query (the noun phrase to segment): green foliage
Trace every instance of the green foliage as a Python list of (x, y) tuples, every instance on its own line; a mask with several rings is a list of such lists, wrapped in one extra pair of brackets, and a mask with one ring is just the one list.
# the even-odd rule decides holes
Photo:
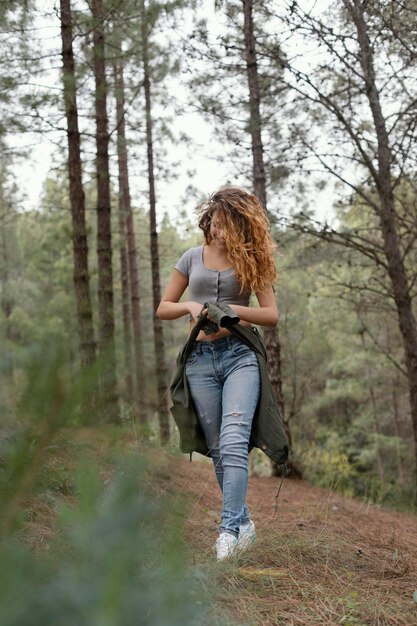
[(313, 483), (323, 487), (327, 487), (339, 491), (347, 496), (355, 496), (355, 491), (354, 486), (357, 473), (354, 467), (349, 461), (348, 455), (340, 450), (340, 443), (336, 434), (330, 436), (323, 446), (313, 444), (300, 449), (299, 453), (304, 473)]
[[(89, 395), (99, 372), (92, 370), (76, 377), (72, 375), (62, 352), (55, 346), (44, 346), (22, 354), (19, 366), (22, 376), (15, 415), (2, 416), (0, 427), (0, 560), (8, 565), (0, 570), (0, 623), (5, 626), (81, 625), (116, 626), (166, 624), (170, 626), (206, 623), (208, 604), (204, 596), (199, 572), (184, 566), (180, 518), (182, 504), (177, 497), (154, 496), (150, 491), (152, 471), (146, 468), (144, 454), (139, 462), (137, 454), (123, 452), (123, 462), (117, 452), (109, 430), (85, 433), (87, 445), (77, 445), (76, 429), (69, 427), (91, 407)], [(28, 538), (27, 522), (35, 524), (42, 504), (49, 503), (49, 516), (57, 517), (53, 535), (45, 549), (36, 554), (21, 541)], [(112, 457), (103, 459), (95, 451), (102, 435)], [(121, 430), (116, 434), (120, 442)]]
[[(14, 236), (16, 240), (13, 271), (9, 275), (7, 283), (13, 302), (10, 320), (13, 330), (14, 344), (22, 347), (49, 340), (66, 347), (68, 357), (77, 350), (75, 305), (73, 293), (71, 227), (67, 194), (63, 190), (62, 181), (50, 179), (45, 184), (44, 207), (43, 211), (31, 211), (21, 214), (15, 212), (15, 227)], [(7, 261), (10, 267), (12, 258)]]
[(103, 489), (96, 471), (90, 466), (84, 466), (79, 472), (76, 503), (60, 511), (56, 534), (49, 547), (48, 554), (38, 557), (8, 536), (4, 537), (0, 545), (0, 559), (9, 566), (0, 570), (0, 621), (3, 626), (40, 626), (46, 624), (88, 626), (126, 626), (139, 624), (177, 626), (207, 623), (208, 605), (203, 595), (198, 571), (186, 571), (182, 557), (182, 545), (178, 526), (166, 512), (172, 508), (167, 499), (155, 500), (145, 493), (137, 478), (144, 472), (136, 461), (117, 466), (115, 479)]
[[(400, 374), (402, 344), (395, 326), (395, 318), (383, 294), (373, 290), (374, 286), (381, 285), (381, 276), (370, 273), (370, 267), (361, 263), (358, 255), (306, 236), (295, 239), (288, 233), (280, 233), (282, 258), (279, 269), (280, 336), (282, 343), (284, 392), (287, 412), (294, 443), (294, 454), (307, 479), (323, 486), (339, 489), (344, 493), (403, 508), (410, 508), (413, 476), (413, 455), (406, 380)], [(349, 215), (350, 225), (355, 221), (353, 213)]]
[[(87, 421), (86, 416), (93, 411), (92, 397), (99, 372), (99, 365), (74, 377), (65, 359), (65, 352), (53, 343), (48, 343), (22, 352), (16, 366), (21, 373), (19, 384), (14, 386), (15, 398), (15, 405), (13, 409), (6, 406), (8, 412), (3, 412), (0, 427), (2, 435), (0, 442), (0, 509), (1, 525), (6, 529), (22, 523), (20, 501), (27, 496), (36, 486), (49, 457), (49, 449), (57, 433), (62, 427), (83, 421)], [(6, 404), (4, 397), (0, 396), (0, 402)]]

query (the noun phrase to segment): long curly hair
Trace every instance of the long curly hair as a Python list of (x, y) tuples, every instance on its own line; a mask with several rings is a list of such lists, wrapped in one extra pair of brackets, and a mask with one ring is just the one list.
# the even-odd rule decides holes
[(253, 292), (262, 291), (273, 285), (276, 279), (276, 271), (274, 255), (276, 248), (269, 231), (269, 221), (265, 211), (256, 196), (238, 187), (228, 186), (220, 189), (198, 206), (197, 210), (199, 214), (199, 226), (203, 232), (206, 244), (210, 244), (212, 240), (210, 228), (214, 213), (221, 225), (228, 256), (235, 270), (237, 278), (241, 285), (241, 290), (246, 289)]

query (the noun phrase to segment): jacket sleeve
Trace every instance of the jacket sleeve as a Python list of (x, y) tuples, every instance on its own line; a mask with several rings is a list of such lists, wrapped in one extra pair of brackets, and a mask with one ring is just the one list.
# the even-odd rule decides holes
[(221, 327), (229, 327), (239, 323), (241, 318), (228, 306), (218, 302), (206, 302), (203, 307), (208, 309), (208, 313), (207, 316), (208, 320), (216, 324)]

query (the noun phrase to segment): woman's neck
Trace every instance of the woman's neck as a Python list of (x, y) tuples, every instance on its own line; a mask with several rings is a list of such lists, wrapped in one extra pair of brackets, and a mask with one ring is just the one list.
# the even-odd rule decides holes
[(210, 244), (206, 244), (203, 248), (203, 256), (204, 264), (210, 269), (216, 269), (220, 270), (229, 269), (233, 265), (228, 257), (227, 250), (225, 246), (212, 241)]

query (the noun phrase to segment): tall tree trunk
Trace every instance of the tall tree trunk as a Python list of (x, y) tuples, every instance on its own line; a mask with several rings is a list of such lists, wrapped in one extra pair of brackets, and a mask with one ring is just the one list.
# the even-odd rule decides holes
[(1, 238), (0, 261), (0, 306), (3, 313), (5, 322), (4, 335), (4, 347), (2, 353), (2, 358), (4, 366), (4, 372), (13, 376), (13, 358), (10, 343), (13, 338), (11, 319), (14, 306), (13, 299), (10, 292), (9, 278), (9, 274), (11, 263), (9, 252), (11, 244), (9, 240), (8, 223), (8, 204), (5, 197), (3, 182), (3, 167), (0, 165), (0, 226)]
[(378, 439), (380, 432), (378, 421), (378, 415), (374, 387), (372, 383), (371, 371), (369, 366), (364, 330), (360, 334), (362, 348), (365, 360), (365, 368), (366, 382), (368, 389), (368, 393), (371, 405), (372, 419), (372, 425), (373, 431), (377, 438), (376, 441), (376, 454), (378, 471), (380, 482), (383, 483), (385, 478), (384, 468), (381, 451)]
[(102, 394), (104, 402), (105, 420), (117, 421), (117, 401), (116, 362), (114, 338), (114, 317), (111, 218), (109, 163), (108, 149), (109, 143), (107, 105), (107, 90), (102, 0), (92, 0), (91, 7), (94, 22), (93, 31), (94, 74), (95, 80), (96, 155), (97, 197), (97, 238), (98, 272), (99, 328), (99, 338), (100, 354), (104, 357), (103, 365)]
[(85, 212), (85, 200), (82, 182), (82, 170), (80, 150), (80, 136), (78, 124), (78, 116), (73, 47), (72, 21), (70, 0), (60, 0), (63, 73), (63, 88), (67, 127), (69, 190), (70, 198), (72, 225), (73, 263), (73, 276), (77, 314), (81, 364), (84, 369), (94, 363), (96, 356), (96, 344), (94, 334), (92, 310), (89, 285), (88, 248)]
[(165, 348), (162, 322), (155, 313), (161, 298), (158, 238), (156, 219), (156, 201), (154, 175), (152, 126), (151, 91), (148, 55), (148, 28), (145, 1), (142, 0), (142, 32), (144, 85), (146, 120), (146, 133), (148, 166), (150, 213), (150, 245), (152, 272), (153, 316), (153, 323), (157, 381), (157, 401), (161, 440), (163, 444), (169, 441), (170, 435), (168, 400), (167, 369), (165, 357)]
[[(417, 470), (417, 328), (416, 319), (413, 311), (409, 285), (400, 245), (392, 182), (391, 165), (394, 160), (375, 78), (373, 52), (368, 33), (366, 20), (364, 12), (366, 4), (357, 0), (350, 2), (344, 0), (345, 5), (351, 13), (357, 32), (361, 65), (366, 86), (366, 92), (373, 120), (378, 145), (377, 150), (378, 165), (376, 185), (379, 198), (379, 209), (378, 213), (383, 241), (384, 253), (387, 260), (387, 265), (399, 321), (399, 326), (403, 341), (408, 382), (411, 412), (414, 435), (416, 466)], [(417, 506), (417, 471), (415, 475), (416, 482), (415, 501)]]
[(395, 435), (397, 439), (396, 451), (397, 463), (397, 480), (400, 485), (405, 485), (405, 476), (403, 463), (400, 442), (402, 438), (401, 434), (400, 419), (400, 414), (398, 404), (398, 399), (397, 390), (399, 387), (400, 381), (397, 373), (396, 380), (393, 381), (392, 390), (392, 399), (393, 407), (394, 425), (394, 429)]
[(135, 392), (135, 398), (138, 404), (139, 418), (142, 424), (147, 423), (147, 390), (143, 348), (143, 341), (140, 302), (140, 287), (138, 267), (138, 258), (130, 193), (128, 165), (128, 159), (125, 128), (125, 107), (123, 67), (121, 63), (115, 71), (115, 86), (117, 121), (117, 143), (119, 178), (119, 195), (124, 217), (124, 227), (127, 244), (127, 259), (128, 263), (130, 303), (133, 329), (133, 348), (135, 364), (135, 372), (133, 388)]
[[(397, 479), (398, 482), (402, 487), (405, 483), (405, 477), (401, 446), (402, 440), (400, 421), (400, 412), (399, 408), (398, 395), (397, 391), (401, 389), (400, 384), (400, 379), (398, 370), (396, 368), (395, 372), (395, 376), (392, 377), (390, 386), (392, 390), (391, 394), (393, 415), (394, 429), (396, 440)], [(389, 319), (385, 325), (385, 329), (387, 352), (391, 354), (391, 336)]]
[(128, 252), (128, 259), (131, 311), (132, 315), (134, 356), (135, 362), (135, 381), (137, 389), (136, 399), (139, 413), (139, 419), (142, 425), (147, 424), (148, 420), (147, 405), (148, 407), (147, 394), (147, 388), (145, 364), (143, 346), (143, 340), (142, 321), (140, 303), (140, 295), (141, 291), (138, 267), (138, 254), (137, 250), (134, 226), (133, 214), (130, 203), (130, 193), (129, 195), (129, 209), (126, 215), (126, 228)]
[(125, 370), (124, 375), (127, 401), (132, 405), (133, 399), (133, 389), (131, 341), (130, 309), (129, 302), (129, 283), (126, 240), (126, 226), (125, 228), (126, 217), (125, 200), (123, 192), (122, 157), (122, 143), (124, 138), (120, 130), (119, 105), (120, 74), (116, 63), (114, 63), (114, 82), (116, 98), (116, 117), (117, 139), (118, 173), (118, 206), (119, 242), (120, 262), (122, 297), (121, 301), (122, 307), (122, 316)]
[(256, 51), (256, 43), (254, 34), (253, 11), (253, 0), (243, 0), (244, 12), (244, 33), (246, 64), (249, 94), (251, 143), (253, 164), (253, 182), (254, 192), (263, 206), (267, 211), (266, 180), (263, 154), (262, 131), (262, 124), (260, 112), (260, 95), (258, 71)]
[(128, 271), (126, 243), (125, 219), (119, 181), (118, 203), (119, 243), (120, 264), (121, 274), (121, 285), (122, 297), (121, 299), (124, 353), (124, 364), (125, 368), (124, 377), (126, 389), (126, 399), (131, 405), (134, 397), (132, 371), (132, 355), (131, 351), (132, 343), (132, 339), (130, 323), (129, 288)]
[[(266, 179), (263, 154), (262, 133), (262, 124), (260, 110), (260, 95), (253, 18), (253, 0), (243, 0), (244, 14), (244, 32), (246, 63), (248, 81), (250, 112), (250, 125), (253, 167), (253, 180), (254, 192), (267, 213)], [(269, 373), (274, 393), (279, 405), (284, 420), (285, 410), (282, 389), (281, 358), (281, 349), (278, 332), (276, 328), (264, 328), (264, 335), (268, 357)], [(286, 428), (289, 432), (289, 425), (285, 422)], [(287, 439), (291, 440), (290, 433)]]
[(13, 303), (9, 291), (9, 271), (10, 263), (6, 228), (4, 223), (5, 214), (3, 212), (1, 204), (3, 200), (2, 194), (0, 191), (0, 222), (4, 222), (1, 224), (1, 240), (2, 244), (0, 268), (1, 268), (0, 278), (1, 290), (1, 307), (5, 320), (5, 339), (7, 343), (12, 340), (12, 331), (10, 319), (13, 311)]

